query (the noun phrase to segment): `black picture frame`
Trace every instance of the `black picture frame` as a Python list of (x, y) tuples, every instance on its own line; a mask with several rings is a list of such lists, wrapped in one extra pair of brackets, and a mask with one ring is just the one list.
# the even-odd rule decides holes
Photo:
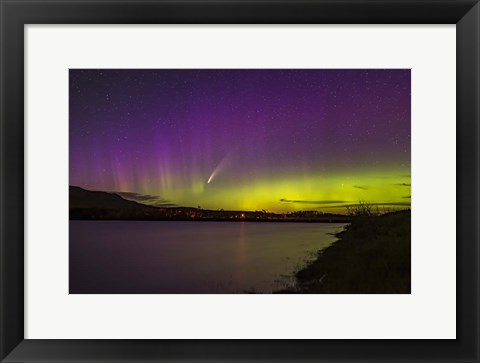
[[(1, 22), (1, 62), (0, 117), (1, 157), (0, 208), (1, 283), (0, 306), (0, 359), (5, 362), (16, 362), (171, 361), (224, 361), (228, 362), (321, 361), (330, 362), (351, 361), (376, 362), (479, 362), (479, 195), (480, 5), (478, 0), (320, 0), (314, 1), (296, 0), (222, 0), (173, 1), (147, 0), (78, 0), (74, 1), (64, 0), (0, 0)], [(290, 24), (294, 23), (355, 24), (456, 24), (457, 102), (456, 124), (457, 139), (457, 339), (451, 340), (151, 340), (24, 340), (24, 105), (24, 24), (153, 24), (157, 23), (182, 23), (201, 24), (205, 23)]]

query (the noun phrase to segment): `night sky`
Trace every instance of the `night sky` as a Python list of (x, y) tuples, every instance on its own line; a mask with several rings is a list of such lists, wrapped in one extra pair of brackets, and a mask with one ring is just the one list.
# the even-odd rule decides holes
[(126, 198), (153, 205), (201, 207), (207, 209), (263, 210), (278, 212), (309, 210), (346, 213), (346, 206), (363, 201), (393, 209), (406, 208), (410, 205), (411, 115), (411, 93), (410, 70), (353, 69), (266, 70), (131, 70), (70, 70), (70, 107), (69, 112), (70, 132), (70, 184), (92, 190), (118, 192)]

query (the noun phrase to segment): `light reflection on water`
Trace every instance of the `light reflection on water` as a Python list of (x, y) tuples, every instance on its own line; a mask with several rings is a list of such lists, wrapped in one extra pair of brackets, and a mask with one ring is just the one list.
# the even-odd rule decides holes
[(346, 224), (237, 222), (181, 222), (159, 221), (70, 221), (70, 293), (244, 293), (248, 292), (267, 293), (280, 289), (293, 282), (292, 275), (308, 262), (315, 258), (315, 252), (328, 246), (336, 240), (332, 234), (341, 231)]

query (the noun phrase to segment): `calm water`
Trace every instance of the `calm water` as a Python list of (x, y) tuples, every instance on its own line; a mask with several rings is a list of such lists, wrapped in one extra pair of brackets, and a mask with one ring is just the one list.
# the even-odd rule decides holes
[(70, 221), (70, 293), (239, 293), (246, 292), (269, 293), (294, 283), (293, 274), (315, 257), (315, 252), (328, 246), (337, 239), (331, 235), (343, 229), (344, 224), (282, 223), (230, 222), (180, 222), (158, 221)]

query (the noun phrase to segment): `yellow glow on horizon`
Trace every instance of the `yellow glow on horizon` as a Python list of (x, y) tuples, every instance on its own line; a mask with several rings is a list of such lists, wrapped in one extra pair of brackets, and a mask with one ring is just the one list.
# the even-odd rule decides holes
[(344, 213), (347, 205), (356, 204), (361, 201), (376, 204), (386, 205), (388, 209), (405, 209), (410, 205), (410, 170), (406, 168), (402, 170), (385, 170), (359, 171), (352, 173), (340, 173), (328, 175), (298, 175), (286, 177), (281, 179), (263, 178), (242, 180), (237, 183), (232, 182), (228, 184), (214, 183), (206, 183), (205, 179), (200, 178), (190, 183), (190, 188), (172, 188), (164, 197), (178, 205), (185, 206), (200, 206), (205, 209), (246, 210), (265, 210), (279, 213), (302, 210), (316, 210), (325, 212)]

